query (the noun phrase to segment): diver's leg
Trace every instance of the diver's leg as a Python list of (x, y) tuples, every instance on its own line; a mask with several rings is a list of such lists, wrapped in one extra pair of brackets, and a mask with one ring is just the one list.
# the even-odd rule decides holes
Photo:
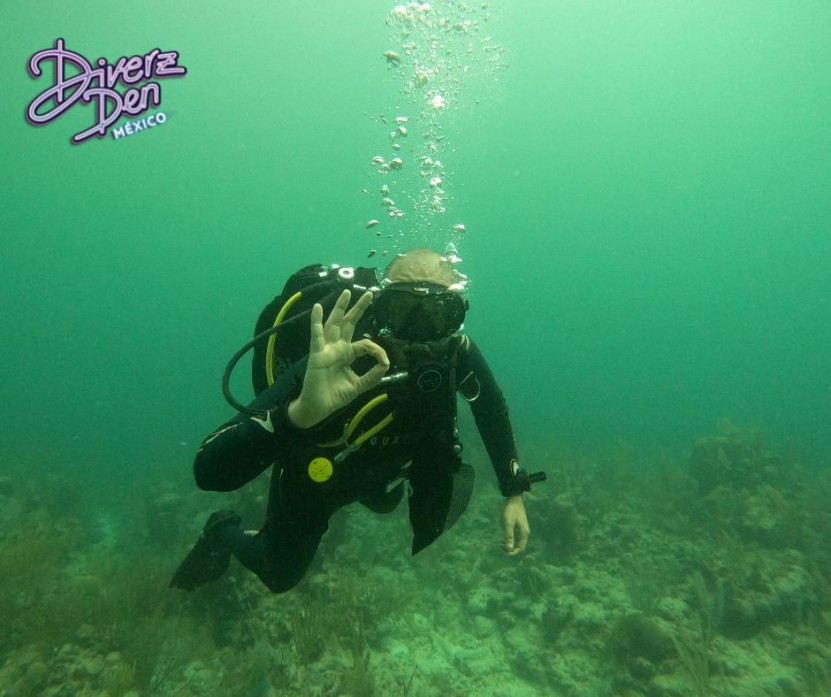
[(390, 513), (395, 510), (403, 498), (404, 488), (404, 483), (402, 482), (395, 486), (389, 491), (382, 491), (378, 494), (373, 495), (360, 499), (359, 502), (368, 509), (376, 513), (385, 514)]
[(201, 534), (193, 548), (179, 566), (168, 586), (191, 591), (200, 586), (218, 579), (224, 574), (230, 563), (231, 550), (225, 541), (224, 536), (226, 531), (232, 529), (239, 531), (240, 517), (232, 511), (217, 511), (210, 515)]
[(233, 553), (244, 566), (256, 574), (272, 592), (279, 593), (290, 590), (302, 579), (311, 563), (324, 533), (328, 528), (328, 518), (337, 507), (330, 498), (311, 495), (301, 482), (294, 482), (291, 477), (276, 469), (273, 473), (265, 524), (259, 532), (241, 530), (235, 526), (225, 526), (222, 530), (223, 538)]
[(290, 590), (302, 579), (311, 563), (324, 533), (328, 527), (328, 520), (317, 515), (312, 517), (287, 515), (282, 512), (270, 519), (261, 531), (243, 531), (234, 526), (224, 526), (223, 538), (233, 554), (246, 568), (255, 573), (272, 592), (281, 593)]

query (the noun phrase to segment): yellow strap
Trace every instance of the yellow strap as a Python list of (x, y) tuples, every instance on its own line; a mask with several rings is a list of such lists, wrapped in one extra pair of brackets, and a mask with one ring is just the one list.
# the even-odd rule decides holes
[[(267, 383), (270, 387), (274, 382), (273, 365), (273, 356), (277, 332), (270, 335), (267, 345), (266, 357), (265, 358), (267, 379)], [(302, 292), (297, 292), (286, 301), (278, 313), (272, 327), (278, 326), (283, 320), (290, 309), (302, 296)]]

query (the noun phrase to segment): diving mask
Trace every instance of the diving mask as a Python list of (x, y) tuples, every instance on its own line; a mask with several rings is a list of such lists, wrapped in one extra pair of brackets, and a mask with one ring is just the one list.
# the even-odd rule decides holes
[(399, 339), (407, 341), (431, 341), (448, 337), (462, 328), (467, 307), (467, 301), (461, 294), (442, 285), (422, 282), (398, 282), (386, 285), (373, 301), (373, 309), (379, 335), (390, 333)]

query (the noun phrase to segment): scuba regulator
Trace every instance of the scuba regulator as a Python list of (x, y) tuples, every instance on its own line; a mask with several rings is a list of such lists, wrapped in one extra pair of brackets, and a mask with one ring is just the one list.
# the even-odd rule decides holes
[(459, 293), (437, 284), (422, 282), (400, 282), (387, 284), (373, 299), (373, 309), (377, 336), (387, 351), (391, 361), (398, 371), (382, 379), (382, 387), (409, 379), (420, 394), (429, 395), (445, 390), (455, 392), (455, 373), (456, 353), (463, 340), (459, 332), (463, 325), (467, 304), (466, 299)]

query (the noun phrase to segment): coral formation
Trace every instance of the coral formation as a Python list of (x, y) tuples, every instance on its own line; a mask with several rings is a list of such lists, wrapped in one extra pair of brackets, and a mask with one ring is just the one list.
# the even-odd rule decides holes
[[(235, 563), (225, 578), (190, 595), (167, 590), (168, 576), (214, 506), (185, 482), (157, 484), (159, 477), (135, 481), (128, 492), (107, 498), (100, 487), (61, 489), (77, 499), (64, 509), (57, 477), (35, 486), (14, 469), (0, 480), (0, 514), (21, 523), (3, 527), (0, 536), (1, 693), (6, 697), (77, 695), (287, 696), (456, 695), (724, 697), (825, 695), (831, 690), (831, 521), (825, 509), (831, 486), (829, 473), (774, 454), (757, 434), (728, 426), (692, 445), (688, 461), (644, 462), (622, 442), (588, 458), (540, 451), (530, 457), (548, 463), (550, 481), (527, 498), (533, 537), (527, 554), (513, 559), (500, 554), (499, 496), (489, 483), (481, 481), (468, 512), (449, 533), (415, 559), (408, 556), (409, 534), (405, 512), (381, 518), (356, 506), (338, 513), (307, 578), (292, 593), (274, 597)], [(261, 510), (266, 481), (222, 500), (252, 517)], [(484, 462), (481, 446), (472, 442), (465, 455)]]

